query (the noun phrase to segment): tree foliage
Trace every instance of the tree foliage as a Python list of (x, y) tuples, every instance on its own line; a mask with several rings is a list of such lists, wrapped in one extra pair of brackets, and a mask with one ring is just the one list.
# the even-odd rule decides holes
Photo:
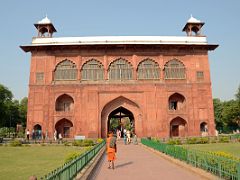
[(17, 122), (18, 123), (23, 125), (24, 126), (26, 125), (26, 121), (27, 105), (27, 99), (26, 97), (21, 100), (20, 102), (17, 100), (13, 99), (13, 95), (11, 91), (6, 87), (4, 85), (0, 84), (0, 128), (3, 127), (16, 127)]
[(219, 99), (213, 99), (214, 109), (215, 120), (216, 126), (217, 129), (223, 132), (232, 132), (233, 130), (240, 129), (240, 85), (239, 87), (236, 94), (235, 93), (236, 100), (222, 101)]

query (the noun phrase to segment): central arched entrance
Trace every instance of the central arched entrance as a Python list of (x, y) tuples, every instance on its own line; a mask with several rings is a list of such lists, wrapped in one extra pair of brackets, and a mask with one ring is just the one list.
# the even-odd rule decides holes
[(126, 126), (131, 126), (128, 128), (132, 128), (134, 133), (136, 133), (139, 138), (143, 135), (142, 114), (141, 110), (138, 104), (131, 100), (125, 97), (121, 96), (118, 97), (108, 102), (103, 108), (101, 112), (101, 117), (100, 121), (101, 126), (99, 126), (99, 133), (100, 137), (105, 138), (107, 137), (107, 133), (110, 129), (111, 124), (115, 124), (113, 125), (118, 127), (116, 128), (123, 128)]
[(135, 132), (135, 128), (134, 117), (133, 113), (127, 109), (121, 106), (111, 112), (108, 117), (107, 130), (108, 131), (112, 130), (115, 134), (117, 130), (117, 129), (121, 131), (123, 137), (123, 131), (124, 129), (128, 130), (133, 133)]

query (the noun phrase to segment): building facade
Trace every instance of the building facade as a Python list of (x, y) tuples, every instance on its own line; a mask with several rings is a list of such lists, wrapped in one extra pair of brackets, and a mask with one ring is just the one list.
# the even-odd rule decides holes
[(109, 128), (109, 122), (111, 118), (123, 119), (127, 117), (130, 121), (135, 133), (140, 137), (152, 136), (157, 137), (198, 136), (203, 134), (214, 135), (215, 130), (208, 52), (215, 49), (219, 45), (208, 44), (205, 36), (201, 35), (200, 30), (204, 23), (191, 17), (183, 29), (188, 35), (180, 37), (172, 36), (137, 36), (93, 37), (64, 37), (54, 38), (53, 33), (57, 31), (47, 17), (35, 24), (38, 34), (29, 45), (20, 46), (26, 52), (31, 52), (31, 63), (29, 85), (27, 127), (30, 131), (39, 129), (46, 136), (52, 139), (55, 130), (66, 138), (72, 138), (77, 135), (88, 137), (105, 137)]

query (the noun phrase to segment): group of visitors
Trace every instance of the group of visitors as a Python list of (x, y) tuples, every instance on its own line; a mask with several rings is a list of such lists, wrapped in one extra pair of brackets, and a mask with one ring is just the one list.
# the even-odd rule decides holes
[[(35, 130), (33, 129), (31, 134), (28, 128), (26, 132), (26, 137), (29, 142), (30, 138), (33, 140), (35, 140), (48, 139), (48, 133), (47, 130), (45, 134), (40, 130)], [(58, 133), (55, 129), (54, 133), (53, 138), (55, 141), (59, 140), (61, 142), (63, 138), (61, 133)]]
[(43, 139), (43, 134), (41, 130), (40, 129), (38, 130), (39, 129), (35, 130), (33, 128), (31, 135), (29, 129), (28, 128), (26, 134), (28, 142), (30, 139), (30, 135), (33, 141), (34, 140), (38, 140)]

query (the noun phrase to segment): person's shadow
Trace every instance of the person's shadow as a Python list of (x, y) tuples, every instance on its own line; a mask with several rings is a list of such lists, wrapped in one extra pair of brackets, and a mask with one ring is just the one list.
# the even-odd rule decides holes
[(131, 161), (129, 162), (128, 162), (121, 164), (115, 166), (115, 168), (120, 168), (134, 163)]

